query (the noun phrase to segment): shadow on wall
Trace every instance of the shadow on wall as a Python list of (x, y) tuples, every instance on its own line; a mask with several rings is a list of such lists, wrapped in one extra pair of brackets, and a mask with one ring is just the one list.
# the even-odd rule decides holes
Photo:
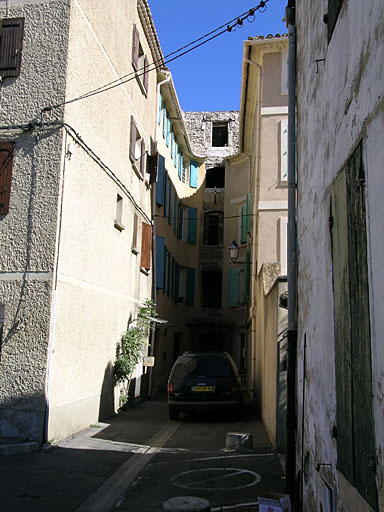
[(104, 372), (104, 376), (101, 389), (98, 420), (101, 421), (104, 419), (109, 417), (114, 414), (114, 387), (113, 370), (113, 366), (111, 362), (109, 362)]

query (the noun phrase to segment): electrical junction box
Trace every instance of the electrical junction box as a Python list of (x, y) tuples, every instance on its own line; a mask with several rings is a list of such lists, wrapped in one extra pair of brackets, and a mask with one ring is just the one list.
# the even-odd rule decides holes
[(151, 356), (144, 356), (143, 361), (143, 366), (152, 367), (154, 366), (155, 362), (155, 357)]

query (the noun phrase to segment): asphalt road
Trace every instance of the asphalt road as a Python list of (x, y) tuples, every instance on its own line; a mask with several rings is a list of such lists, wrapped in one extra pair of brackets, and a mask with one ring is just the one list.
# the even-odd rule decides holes
[[(52, 446), (48, 451), (0, 458), (0, 511), (43, 512), (47, 511), (64, 512), (72, 511), (83, 512), (132, 511), (139, 512), (161, 511), (164, 501), (176, 496), (195, 496), (208, 499), (213, 509), (226, 505), (255, 502), (259, 493), (265, 490), (283, 492), (285, 483), (280, 463), (276, 455), (272, 453), (271, 447), (261, 422), (257, 420), (254, 409), (250, 406), (245, 406), (242, 416), (235, 420), (230, 420), (224, 415), (182, 415), (179, 421), (168, 421), (167, 405), (165, 400), (153, 400), (140, 403), (127, 409), (105, 423), (100, 423)], [(226, 437), (228, 432), (252, 433), (253, 437), (253, 448), (246, 452), (226, 451)]]

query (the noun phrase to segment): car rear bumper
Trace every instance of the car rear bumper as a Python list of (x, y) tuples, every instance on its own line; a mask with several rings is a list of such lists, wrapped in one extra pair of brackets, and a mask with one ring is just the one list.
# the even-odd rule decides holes
[(169, 410), (184, 412), (214, 411), (223, 411), (238, 410), (241, 406), (241, 402), (237, 401), (206, 401), (202, 402), (196, 401), (191, 402), (189, 401), (178, 401), (168, 400)]

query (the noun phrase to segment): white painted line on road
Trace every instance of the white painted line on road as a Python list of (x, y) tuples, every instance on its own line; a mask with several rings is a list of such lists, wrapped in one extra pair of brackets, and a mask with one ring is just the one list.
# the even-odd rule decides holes
[(180, 422), (168, 421), (148, 442), (148, 447), (145, 453), (132, 455), (127, 461), (76, 510), (76, 512), (108, 512), (115, 504), (119, 500), (120, 504), (124, 494), (127, 489), (135, 480), (140, 471), (144, 468), (159, 450), (174, 434), (180, 426)]
[[(183, 460), (183, 463), (188, 462), (195, 462), (215, 460), (236, 458), (235, 459), (241, 458), (258, 457), (276, 457), (276, 454), (272, 453), (264, 453), (262, 454), (254, 453), (252, 454), (242, 454), (232, 455), (216, 456), (196, 458)], [(173, 460), (171, 461), (165, 461), (157, 462), (150, 465), (152, 466), (166, 464), (173, 464), (176, 462)], [(174, 449), (169, 449), (167, 450), (174, 450)], [(176, 451), (181, 449), (175, 449)]]
[[(202, 490), (221, 491), (231, 489), (236, 490), (252, 486), (258, 484), (261, 480), (261, 476), (257, 473), (252, 471), (239, 468), (226, 468), (206, 468), (195, 470), (191, 470), (180, 473), (171, 478), (172, 484), (178, 487), (195, 490)], [(229, 478), (243, 476), (245, 476), (251, 480), (238, 486), (238, 483), (228, 484), (227, 479)], [(219, 482), (217, 486), (209, 486), (214, 482)], [(212, 476), (204, 477), (205, 472), (207, 475), (212, 474)], [(219, 472), (220, 474), (214, 475), (215, 472)], [(225, 485), (220, 487), (224, 482), (225, 479)], [(192, 480), (188, 479), (192, 476)]]

